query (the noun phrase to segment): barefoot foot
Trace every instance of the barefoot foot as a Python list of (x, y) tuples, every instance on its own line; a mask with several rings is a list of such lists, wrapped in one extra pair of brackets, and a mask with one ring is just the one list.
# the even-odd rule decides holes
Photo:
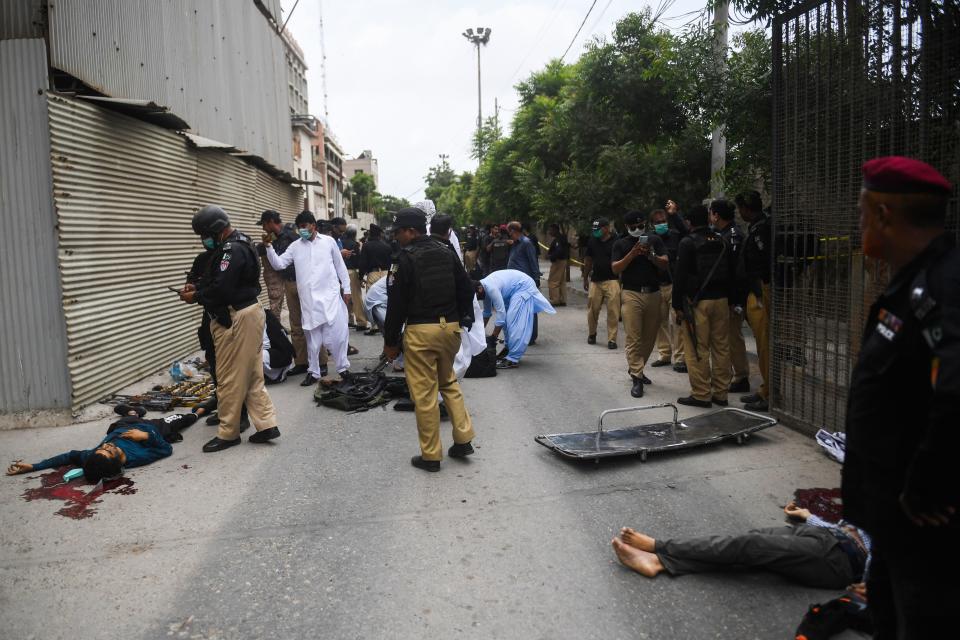
[(621, 536), (622, 541), (629, 545), (652, 554), (655, 550), (655, 539), (651, 537), (636, 531), (628, 527), (621, 528)]
[(656, 554), (643, 551), (634, 547), (627, 545), (615, 537), (612, 541), (612, 545), (618, 558), (623, 565), (649, 578), (652, 578), (665, 569)]

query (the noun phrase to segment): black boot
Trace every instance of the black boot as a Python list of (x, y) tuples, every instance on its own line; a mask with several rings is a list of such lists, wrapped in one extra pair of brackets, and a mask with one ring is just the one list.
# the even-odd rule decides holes
[(432, 461), (424, 460), (420, 455), (412, 457), (411, 464), (420, 469), (431, 472), (436, 472), (440, 471), (440, 461)]
[(644, 384), (641, 378), (633, 377), (633, 384), (631, 390), (631, 396), (635, 398), (639, 398), (643, 397), (644, 393)]

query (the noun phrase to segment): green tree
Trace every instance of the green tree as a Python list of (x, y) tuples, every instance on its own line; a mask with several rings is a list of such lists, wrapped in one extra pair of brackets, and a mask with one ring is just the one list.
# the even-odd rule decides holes
[(351, 178), (349, 182), (351, 197), (350, 196), (351, 206), (357, 211), (375, 213), (380, 205), (380, 194), (376, 191), (374, 179), (371, 175), (363, 173), (357, 173)]

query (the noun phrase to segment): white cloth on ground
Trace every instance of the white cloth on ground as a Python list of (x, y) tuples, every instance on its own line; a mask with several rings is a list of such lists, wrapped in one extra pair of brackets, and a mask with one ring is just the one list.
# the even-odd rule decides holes
[(271, 344), (265, 327), (263, 336), (262, 357), (264, 376), (272, 381), (282, 381), (286, 379), (288, 373), (295, 365), (292, 360), (286, 367), (275, 368), (271, 366), (269, 350), (270, 350)]

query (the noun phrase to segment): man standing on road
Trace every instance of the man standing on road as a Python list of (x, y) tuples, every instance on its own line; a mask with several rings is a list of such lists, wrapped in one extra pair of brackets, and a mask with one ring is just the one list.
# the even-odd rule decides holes
[(452, 365), (462, 343), (460, 332), (473, 326), (473, 289), (460, 260), (452, 250), (427, 236), (426, 217), (421, 209), (411, 207), (400, 210), (396, 215), (393, 226), (394, 236), (402, 249), (388, 276), (388, 302), (384, 333), (384, 355), (389, 361), (399, 357), (402, 338), (407, 383), (415, 407), (421, 454), (410, 459), (413, 466), (431, 472), (439, 471), (442, 455), (438, 393), (442, 397), (452, 421), (454, 444), (447, 453), (452, 457), (464, 457), (475, 453), (471, 444), (475, 433)]
[(561, 233), (559, 224), (551, 224), (548, 230), (548, 234), (552, 239), (546, 255), (551, 263), (548, 279), (549, 302), (555, 307), (566, 306), (566, 280), (567, 268), (570, 252), (570, 247), (565, 235)]
[(292, 264), (296, 266), (298, 292), (301, 301), (302, 323), (306, 338), (308, 351), (308, 372), (300, 386), (311, 386), (321, 378), (320, 350), (324, 348), (329, 349), (338, 373), (342, 376), (348, 371), (350, 364), (347, 358), (347, 350), (349, 333), (347, 312), (351, 299), (350, 278), (340, 252), (333, 238), (318, 233), (315, 217), (306, 211), (298, 215), (295, 222), (301, 239), (291, 245), (284, 254), (278, 256), (271, 246), (267, 251), (268, 258), (275, 269), (284, 269)]
[(954, 189), (934, 167), (908, 157), (874, 158), (863, 165), (863, 187), (859, 198), (861, 239), (864, 256), (887, 263), (892, 275), (888, 286), (871, 307), (849, 389), (846, 419), (846, 452), (842, 475), (843, 517), (867, 531), (873, 539), (873, 556), (867, 580), (868, 607), (879, 639), (907, 640), (945, 637), (956, 624), (956, 606), (960, 601), (960, 551), (960, 476), (956, 456), (960, 443), (960, 255), (952, 233), (945, 230), (948, 202)]
[(362, 282), (360, 271), (360, 262), (361, 244), (356, 240), (357, 232), (356, 225), (347, 225), (346, 231), (341, 240), (343, 249), (350, 253), (343, 258), (350, 278), (351, 304), (350, 310), (356, 330), (363, 332), (367, 331), (367, 322), (363, 305)]
[(701, 204), (691, 209), (688, 219), (691, 225), (691, 233), (681, 241), (678, 251), (678, 260), (672, 304), (682, 325), (681, 329), (691, 389), (691, 395), (677, 399), (679, 404), (708, 408), (714, 403), (726, 407), (731, 375), (729, 353), (729, 320), (728, 293), (730, 274), (729, 250), (721, 236), (708, 228), (708, 209)]
[(628, 366), (628, 372), (632, 380), (631, 396), (638, 399), (644, 395), (643, 385), (652, 383), (644, 374), (644, 368), (653, 349), (660, 323), (661, 298), (659, 276), (661, 271), (667, 268), (669, 259), (662, 241), (656, 234), (646, 234), (644, 213), (630, 210), (624, 217), (628, 235), (614, 243), (612, 255), (612, 271), (621, 278), (621, 310), (625, 332), (625, 350)]
[[(672, 361), (674, 372), (687, 373), (684, 357), (683, 344), (672, 309), (672, 298), (674, 287), (673, 278), (676, 268), (677, 250), (681, 239), (685, 236), (687, 231), (685, 225), (678, 225), (683, 231), (670, 223), (667, 213), (664, 209), (657, 209), (650, 214), (650, 222), (656, 235), (661, 239), (665, 246), (669, 260), (668, 268), (660, 272), (661, 312), (661, 324), (657, 339), (658, 360), (650, 364), (654, 367), (669, 366)], [(668, 200), (667, 207), (677, 208), (672, 200)]]
[[(283, 279), (280, 273), (273, 269), (266, 257), (266, 245), (275, 240), (275, 235), (265, 230), (263, 242), (256, 245), (256, 251), (261, 261), (263, 280), (266, 285), (270, 310), (278, 319), (281, 314), (285, 295)], [(280, 216), (276, 211), (267, 210), (262, 212), (259, 223), (263, 227), (266, 220), (276, 219), (279, 224)]]
[[(507, 226), (510, 239), (513, 243), (510, 252), (507, 268), (519, 271), (526, 274), (533, 280), (535, 287), (539, 290), (541, 274), (535, 244), (524, 234), (522, 224), (513, 220)], [(532, 332), (529, 342), (530, 346), (535, 344), (538, 337), (538, 320), (535, 312), (533, 318)]]
[(752, 191), (737, 196), (735, 201), (741, 217), (748, 223), (747, 237), (743, 244), (740, 266), (738, 271), (742, 273), (747, 291), (745, 313), (747, 321), (755, 337), (759, 367), (763, 382), (757, 393), (741, 397), (746, 409), (754, 411), (768, 411), (769, 355), (770, 306), (772, 302), (770, 292), (772, 236), (769, 216), (763, 212), (762, 201), (759, 192)]
[(261, 351), (265, 317), (257, 298), (261, 290), (257, 257), (248, 237), (232, 228), (227, 214), (219, 207), (207, 205), (193, 216), (192, 227), (207, 248), (214, 249), (219, 255), (208, 264), (213, 273), (203, 280), (203, 286), (187, 283), (179, 295), (187, 303), (200, 303), (212, 318), (210, 326), (217, 358), (217, 396), (220, 421), (218, 435), (203, 446), (203, 452), (217, 452), (240, 443), (239, 426), (242, 408), (245, 404), (257, 432), (249, 437), (249, 442), (262, 443), (280, 436), (273, 403), (264, 386)]
[[(619, 282), (611, 267), (613, 246), (616, 239), (610, 230), (610, 223), (605, 217), (592, 222), (592, 236), (588, 241), (584, 257), (584, 270), (583, 287), (588, 293), (588, 344), (596, 344), (598, 320), (601, 308), (606, 304), (607, 346), (611, 350), (617, 348), (618, 325), (620, 320), (620, 311), (621, 299)], [(590, 279), (588, 287), (587, 273)]]
[(729, 389), (729, 393), (745, 393), (750, 391), (749, 369), (744, 338), (741, 329), (743, 322), (743, 304), (741, 300), (745, 280), (737, 271), (737, 266), (744, 239), (743, 233), (735, 222), (735, 208), (732, 202), (722, 199), (712, 200), (710, 207), (710, 221), (726, 242), (732, 267), (730, 271), (733, 275), (730, 285), (729, 295), (730, 309), (729, 340), (730, 358), (732, 369), (732, 383)]
[[(288, 309), (291, 339), (295, 352), (294, 368), (289, 371), (287, 375), (298, 375), (307, 371), (307, 353), (306, 342), (301, 323), (301, 308), (298, 291), (296, 285), (296, 268), (292, 265), (279, 273), (283, 284)], [(264, 211), (260, 219), (260, 224), (264, 231), (263, 244), (264, 249), (263, 258), (265, 265), (269, 265), (266, 255), (266, 245), (271, 244), (278, 255), (282, 255), (292, 243), (298, 241), (299, 237), (293, 224), (283, 224), (280, 215), (274, 211)], [(276, 317), (280, 317), (279, 313), (275, 313)]]

